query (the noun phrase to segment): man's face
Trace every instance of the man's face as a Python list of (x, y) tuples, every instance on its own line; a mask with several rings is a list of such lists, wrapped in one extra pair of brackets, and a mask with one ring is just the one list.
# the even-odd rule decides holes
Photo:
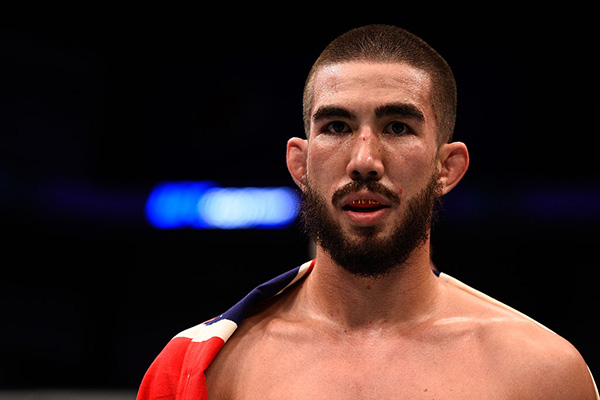
[[(344, 251), (364, 251), (374, 257), (390, 246), (395, 247), (403, 241), (409, 246), (408, 253), (426, 240), (434, 199), (439, 196), (437, 150), (434, 115), (430, 99), (430, 80), (424, 72), (404, 64), (351, 62), (325, 67), (319, 71), (314, 81), (310, 133), (307, 150), (306, 173), (304, 179), (305, 203), (313, 217), (323, 220), (320, 229), (326, 229), (339, 240), (333, 244), (320, 243), (328, 252), (344, 244)], [(405, 261), (406, 257), (397, 257), (394, 262)], [(406, 234), (414, 236), (411, 240), (406, 240)], [(363, 271), (360, 275), (370, 275)]]

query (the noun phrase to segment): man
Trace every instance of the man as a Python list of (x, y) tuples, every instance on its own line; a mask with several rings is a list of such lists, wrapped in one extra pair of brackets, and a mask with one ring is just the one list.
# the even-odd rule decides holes
[(436, 273), (430, 258), (429, 236), (434, 202), (455, 187), (467, 170), (469, 159), (466, 145), (451, 141), (456, 111), (456, 90), (453, 75), (445, 61), (422, 40), (397, 27), (375, 25), (355, 29), (334, 40), (318, 58), (307, 79), (304, 96), (304, 117), (307, 139), (291, 138), (287, 148), (287, 166), (303, 195), (302, 215), (307, 231), (317, 243), (316, 259), (259, 287), (223, 315), (176, 335), (152, 364), (141, 385), (139, 399), (439, 399), (598, 399), (593, 379), (581, 356), (568, 342), (531, 319), (444, 274)]

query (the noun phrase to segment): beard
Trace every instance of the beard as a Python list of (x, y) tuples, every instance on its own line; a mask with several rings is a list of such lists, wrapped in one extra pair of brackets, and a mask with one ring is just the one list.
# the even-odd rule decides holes
[[(317, 193), (305, 178), (305, 190), (302, 194), (300, 213), (305, 232), (331, 256), (334, 261), (348, 272), (361, 277), (379, 278), (387, 275), (394, 269), (405, 263), (414, 250), (426, 243), (435, 217), (434, 204), (441, 199), (442, 184), (435, 173), (424, 188), (416, 195), (407, 200), (406, 211), (403, 220), (395, 225), (391, 234), (382, 238), (377, 237), (380, 230), (376, 226), (356, 227), (355, 231), (360, 238), (358, 241), (352, 240), (343, 232), (341, 226), (332, 219), (327, 210), (325, 199)], [(372, 192), (384, 195), (394, 204), (399, 204), (400, 200), (398, 195), (377, 181), (354, 181), (335, 192), (332, 198), (333, 205), (337, 205), (337, 200), (346, 195), (364, 188)]]

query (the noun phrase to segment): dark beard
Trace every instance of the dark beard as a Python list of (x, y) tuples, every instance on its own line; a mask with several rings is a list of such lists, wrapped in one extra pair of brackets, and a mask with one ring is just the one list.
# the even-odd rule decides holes
[[(328, 253), (336, 263), (352, 274), (363, 277), (370, 277), (374, 278), (386, 276), (392, 269), (405, 263), (412, 252), (426, 242), (434, 219), (434, 203), (441, 198), (441, 185), (436, 174), (434, 175), (425, 187), (407, 203), (407, 210), (404, 220), (396, 226), (394, 231), (389, 237), (381, 239), (376, 238), (377, 231), (376, 227), (361, 227), (357, 231), (362, 238), (359, 244), (351, 243), (342, 231), (340, 226), (331, 219), (327, 211), (325, 200), (305, 181), (306, 190), (302, 193), (301, 216), (306, 233)], [(397, 195), (376, 181), (356, 181), (337, 191), (333, 197), (335, 199), (365, 187), (371, 191), (385, 195), (394, 203), (399, 200)]]

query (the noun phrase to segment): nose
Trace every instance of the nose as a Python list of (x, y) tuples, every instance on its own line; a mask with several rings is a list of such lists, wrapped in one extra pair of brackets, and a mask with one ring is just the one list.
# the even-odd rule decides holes
[(357, 137), (353, 146), (350, 160), (347, 166), (347, 174), (354, 180), (380, 180), (384, 172), (384, 167), (382, 159), (382, 153), (379, 140), (372, 132), (361, 132)]

